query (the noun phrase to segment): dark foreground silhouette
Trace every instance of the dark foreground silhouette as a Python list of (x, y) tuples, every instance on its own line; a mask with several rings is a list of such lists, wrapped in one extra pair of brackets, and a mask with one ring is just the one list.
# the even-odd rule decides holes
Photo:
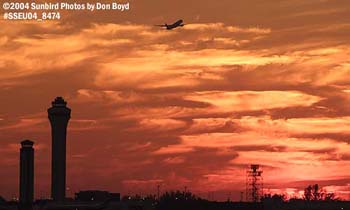
[[(65, 202), (61, 203), (54, 202), (50, 200), (37, 200), (31, 209), (46, 210), (130, 210), (211, 210), (350, 210), (350, 201), (330, 200), (322, 200), (292, 199), (285, 201), (283, 196), (279, 195), (267, 195), (259, 202), (234, 202), (228, 201), (224, 202), (210, 201), (200, 198), (190, 192), (172, 191), (165, 193), (158, 198), (154, 195), (143, 197), (137, 195), (133, 196), (124, 196), (121, 200), (112, 198), (107, 196), (103, 202), (100, 197), (97, 201), (93, 199), (89, 200), (67, 199)], [(13, 210), (22, 209), (24, 208), (19, 208), (18, 203), (13, 201), (7, 202), (3, 199), (0, 199), (0, 210)]]

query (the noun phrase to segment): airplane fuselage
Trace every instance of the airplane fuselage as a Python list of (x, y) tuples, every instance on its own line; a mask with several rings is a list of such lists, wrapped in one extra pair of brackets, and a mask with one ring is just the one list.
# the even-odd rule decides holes
[(171, 30), (175, 28), (180, 26), (184, 26), (183, 21), (184, 20), (180, 20), (170, 25), (165, 24), (167, 25), (165, 25), (167, 30)]

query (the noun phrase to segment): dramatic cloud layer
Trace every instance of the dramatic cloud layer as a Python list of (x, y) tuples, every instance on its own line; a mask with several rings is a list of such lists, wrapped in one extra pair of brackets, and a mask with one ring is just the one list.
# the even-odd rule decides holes
[[(132, 9), (129, 13), (97, 12), (88, 17), (78, 12), (65, 13), (61, 21), (49, 21), (41, 23), (0, 20), (0, 85), (1, 109), (0, 113), (1, 169), (0, 194), (8, 198), (18, 195), (18, 163), (19, 141), (29, 138), (35, 141), (36, 157), (36, 197), (49, 196), (50, 186), (50, 156), (51, 152), (50, 129), (46, 111), (54, 97), (63, 96), (73, 110), (68, 132), (67, 169), (68, 195), (83, 189), (103, 189), (128, 193), (155, 193), (158, 183), (165, 190), (187, 187), (201, 196), (208, 196), (208, 191), (216, 193), (214, 199), (226, 199), (229, 192), (235, 200), (245, 188), (245, 174), (249, 164), (260, 164), (264, 169), (265, 193), (285, 193), (289, 196), (299, 196), (308, 184), (316, 183), (346, 199), (349, 193), (350, 172), (350, 16), (346, 1), (311, 0), (307, 1), (245, 1), (177, 1), (173, 3), (158, 1), (131, 2)], [(174, 20), (179, 17), (184, 18), (188, 24), (182, 28), (171, 31), (162, 30), (152, 25)]]

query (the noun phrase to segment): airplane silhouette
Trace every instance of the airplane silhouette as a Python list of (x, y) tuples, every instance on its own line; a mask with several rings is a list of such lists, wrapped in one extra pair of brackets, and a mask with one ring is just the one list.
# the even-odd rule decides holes
[(156, 25), (154, 26), (165, 27), (167, 30), (171, 30), (181, 26), (182, 27), (186, 24), (183, 24), (183, 20), (179, 19), (181, 20), (179, 20), (172, 24), (168, 25), (169, 24), (160, 25)]

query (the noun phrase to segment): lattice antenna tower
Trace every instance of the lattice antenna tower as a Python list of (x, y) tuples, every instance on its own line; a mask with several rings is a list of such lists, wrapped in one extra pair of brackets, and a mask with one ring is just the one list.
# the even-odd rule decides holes
[(246, 200), (252, 202), (260, 202), (260, 200), (263, 196), (263, 179), (262, 174), (263, 172), (258, 164), (252, 164), (246, 172)]

